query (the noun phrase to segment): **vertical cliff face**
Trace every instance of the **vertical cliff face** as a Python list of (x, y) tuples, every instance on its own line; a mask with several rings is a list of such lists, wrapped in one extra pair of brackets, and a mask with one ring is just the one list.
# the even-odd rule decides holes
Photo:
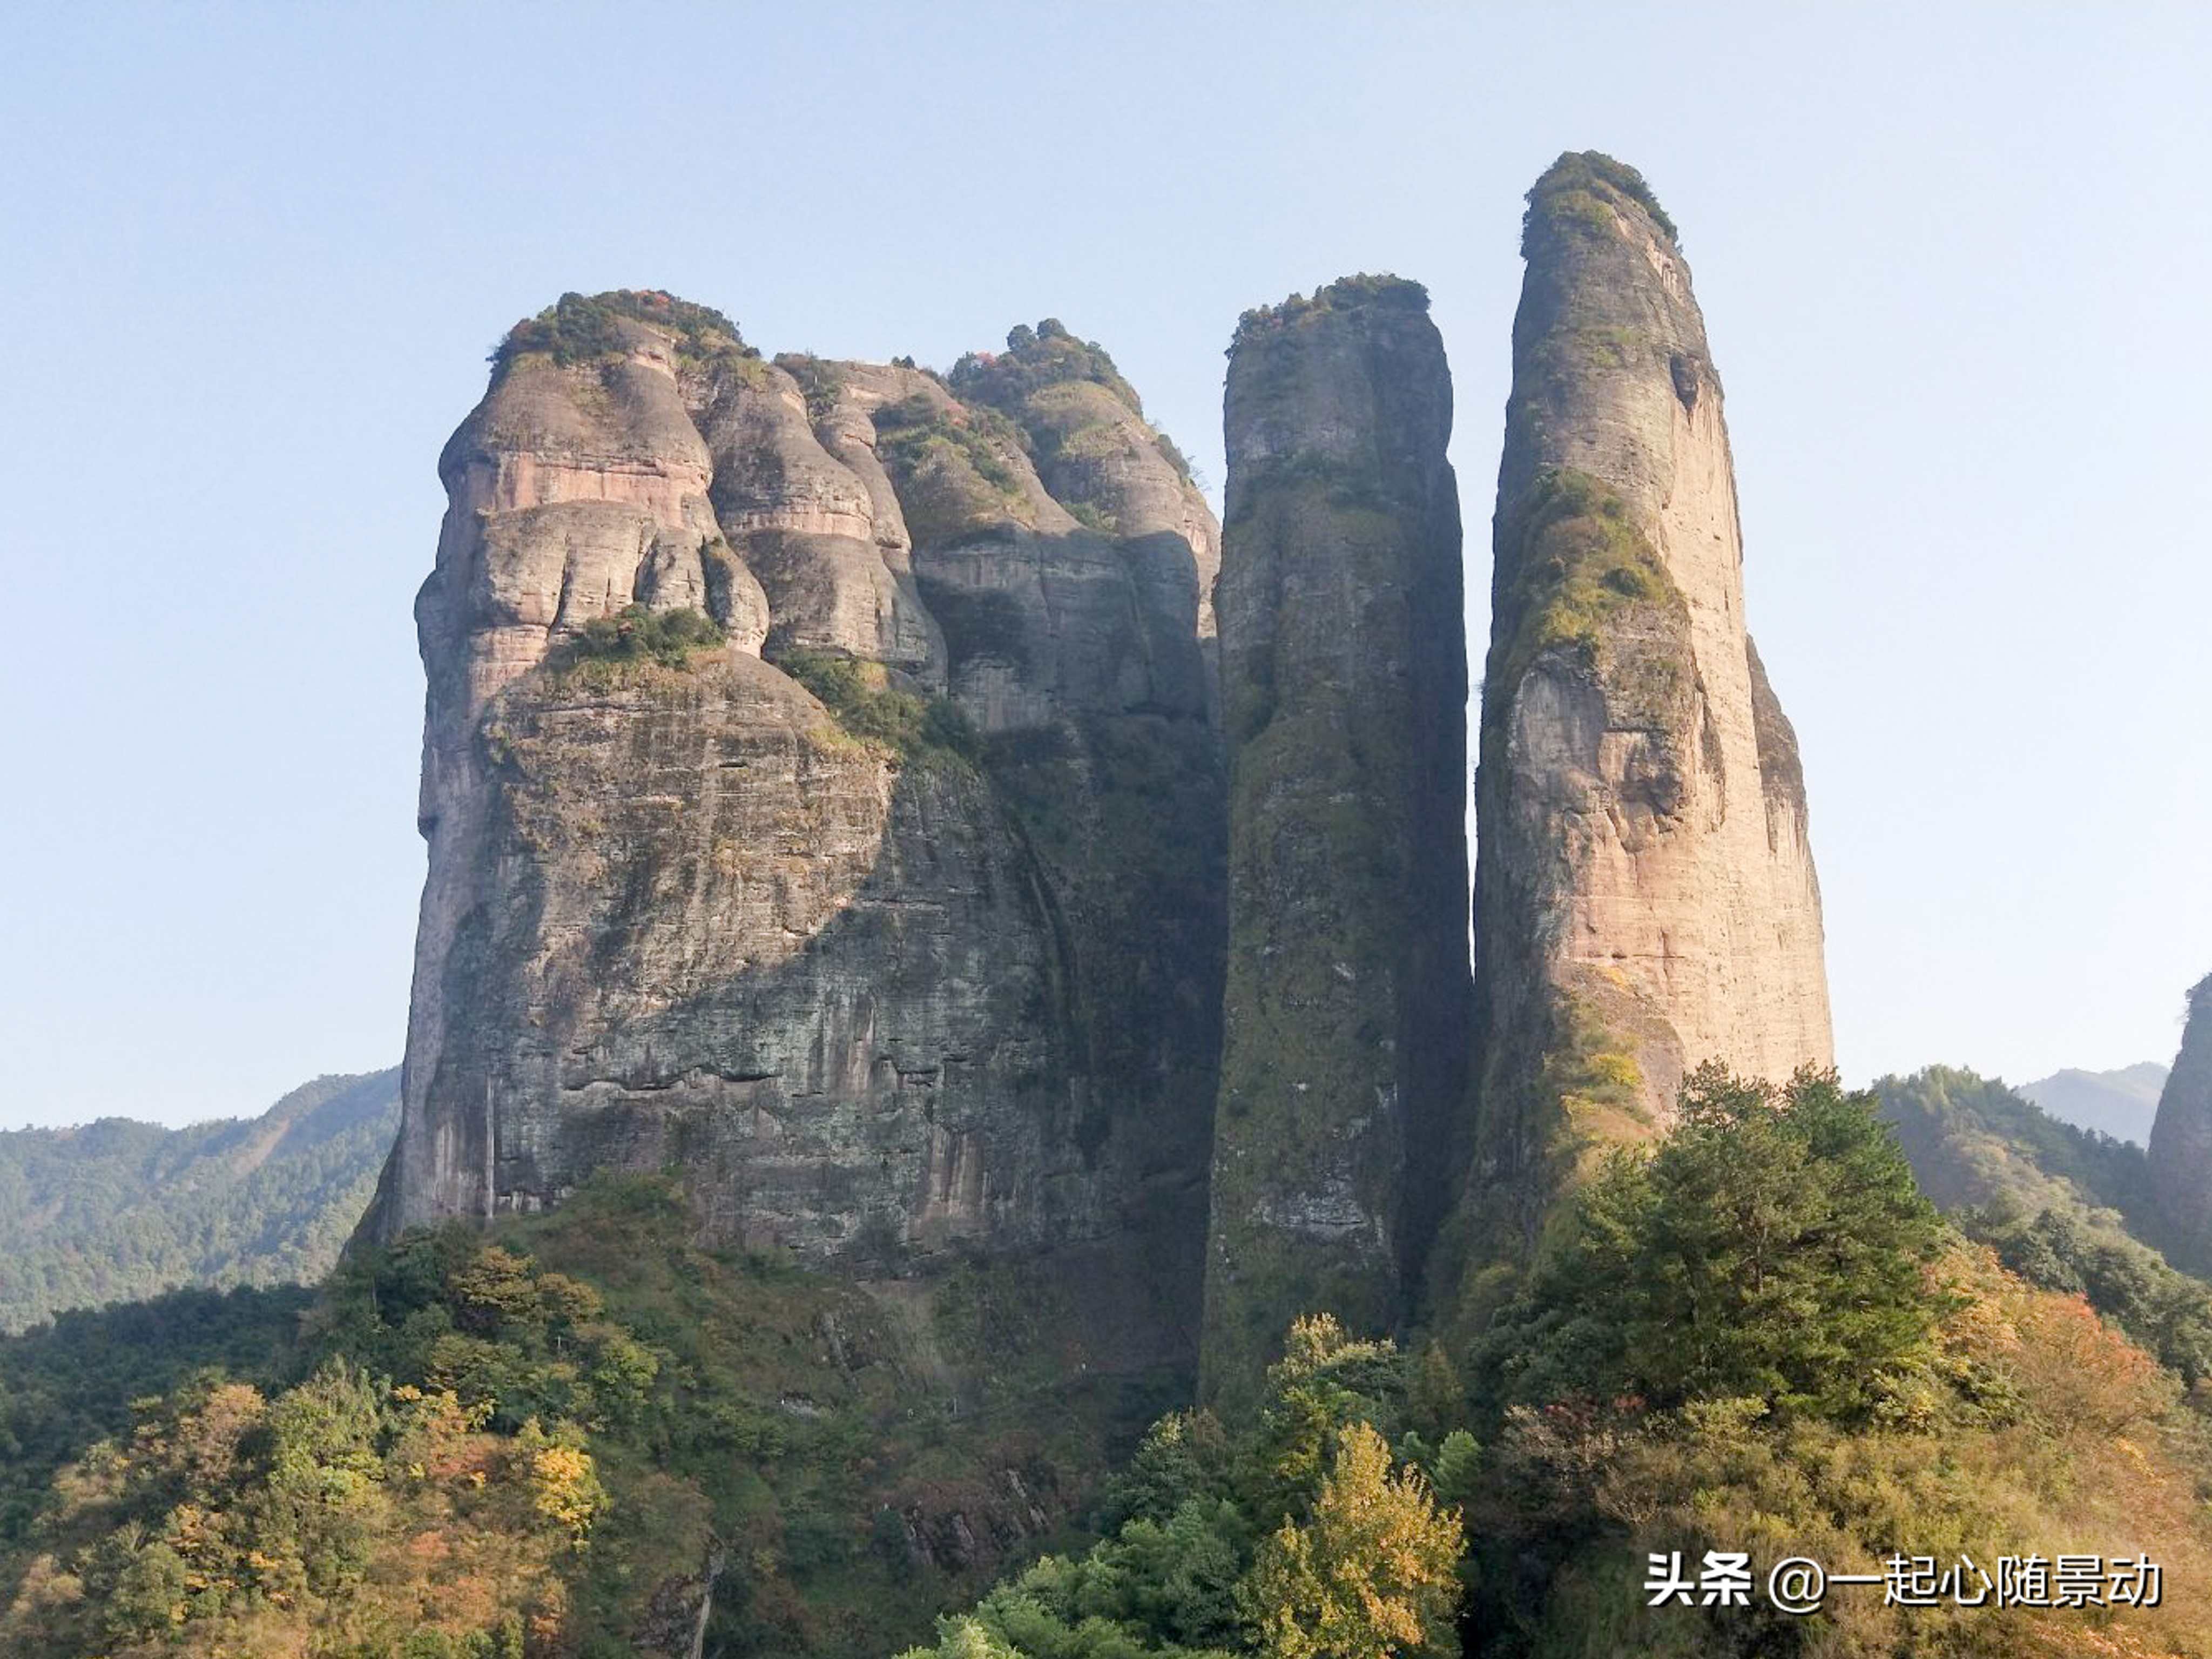
[(984, 729), (990, 777), (1048, 875), (1058, 927), (1085, 944), (1067, 960), (1077, 1016), (1071, 1032), (1127, 1120), (1148, 1271), (1186, 1334), (1197, 1324), (1207, 1160), (1218, 1076), (1225, 908), (1224, 781), (1212, 597), (1219, 557), (1219, 530), (1178, 450), (1146, 421), (1139, 398), (1103, 352), (1049, 319), (1011, 332), (1006, 352), (963, 357), (948, 378), (974, 433), (951, 453), (892, 429), (885, 446), (894, 471), (924, 500), (960, 478), (954, 499), (984, 502), (981, 532), (935, 520), (915, 528), (915, 576), (946, 628), (954, 696)]
[[(1136, 1275), (1158, 1250), (1197, 1257), (1218, 1023), (1222, 781), (1201, 634), (1199, 570), (1214, 532), (1196, 492), (1129, 463), (1087, 474), (1073, 504), (1101, 503), (1091, 525), (1041, 480), (1023, 427), (916, 369), (759, 357), (719, 315), (654, 295), (571, 298), (514, 334), (441, 465), (452, 506), (417, 613), (428, 683), (422, 824), (431, 845), (404, 1076), (405, 1119), (367, 1231), (547, 1207), (602, 1170), (674, 1173), (711, 1238), (783, 1246), (860, 1274), (911, 1272), (960, 1240), (977, 1250), (1099, 1250)], [(633, 603), (653, 613), (703, 611), (721, 625), (721, 642), (625, 649), (643, 639)], [(1131, 395), (1101, 414), (1124, 447), (1160, 453)], [(1161, 1276), (1155, 1339), (1191, 1322)]]
[(1563, 156), (1531, 191), (1524, 237), (1527, 275), (1514, 334), (1514, 375), (1495, 524), (1492, 636), (1486, 664), (1480, 748), (1475, 938), (1484, 1054), (1480, 1180), (1522, 1231), (1535, 1224), (1548, 1184), (1579, 1148), (1663, 1123), (1685, 1069), (1712, 1058), (1768, 1079), (1832, 1060), (1820, 917), (1796, 742), (1745, 629), (1736, 496), (1717, 377), (1674, 228), (1633, 169), (1593, 154)]
[(707, 497), (711, 463), (678, 386), (678, 355), (740, 375), (755, 363), (734, 332), (714, 313), (673, 306), (568, 312), (532, 325), (538, 349), (503, 351), (490, 391), (449, 441), (439, 465), (449, 500), (433, 573), (416, 598), (416, 623), (428, 684), (419, 826), (429, 843), (429, 866), (419, 921), (404, 1085), (405, 1121), (368, 1224), (386, 1231), (434, 1217), (489, 1214), (491, 1141), (485, 1112), (429, 1103), (455, 1012), (466, 1018), (466, 987), (448, 984), (447, 971), (479, 909), (483, 877), (501, 854), (490, 830), (498, 795), (480, 731), (489, 708), (512, 684), (542, 662), (556, 641), (635, 601), (710, 609), (728, 633), (732, 653), (757, 653), (768, 625), (760, 584), (730, 554)]
[(2212, 1269), (2212, 975), (2192, 988), (2181, 1047), (2161, 1094), (2148, 1143), (2149, 1167), (2154, 1200), (2169, 1253), (2194, 1272)]
[(1417, 284), (1362, 276), (1245, 318), (1231, 354), (1226, 395), (1227, 515), (1218, 599), (1225, 730), (1231, 759), (1230, 951), (1220, 1103), (1217, 1112), (1202, 1372), (1208, 1392), (1232, 1396), (1250, 1387), (1292, 1316), (1328, 1309), (1358, 1328), (1390, 1328), (1404, 1316), (1440, 1198), (1453, 1118), (1463, 1102), (1470, 1000), (1464, 910), (1465, 662), (1460, 530), (1453, 473), (1445, 459), (1451, 398), (1442, 345)]

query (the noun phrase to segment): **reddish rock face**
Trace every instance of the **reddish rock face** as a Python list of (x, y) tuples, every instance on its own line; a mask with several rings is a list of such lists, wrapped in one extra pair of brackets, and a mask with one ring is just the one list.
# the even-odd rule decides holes
[(1740, 527), (1720, 385), (1674, 229), (1637, 173), (1602, 155), (1565, 155), (1531, 191), (1524, 240), (1528, 271), (1515, 331), (1515, 368), (1494, 531), (1492, 630), (1485, 678), (1477, 793), (1480, 849), (1474, 917), (1483, 1054), (1474, 1231), (1530, 1236), (1547, 1195), (1591, 1145), (1650, 1133), (1668, 1120), (1684, 1071), (1710, 1059), (1773, 1080), (1833, 1060), (1820, 905), (1796, 741), (1745, 629)]
[[(718, 316), (652, 296), (612, 295), (562, 308), (517, 334), (442, 462), (451, 507), (416, 611), (428, 685), (422, 819), (430, 845), (404, 1079), (405, 1119), (366, 1231), (543, 1208), (602, 1170), (674, 1173), (711, 1238), (788, 1248), (863, 1276), (919, 1271), (952, 1251), (1078, 1250), (1157, 1286), (1154, 1346), (1189, 1343), (1218, 1034), (1222, 781), (1200, 592), (1216, 546), (1212, 516), (1119, 383), (1058, 391), (1060, 367), (1036, 362), (1003, 410), (988, 376), (964, 399), (914, 368), (759, 358)], [(710, 615), (725, 641), (663, 660), (593, 658), (586, 626), (632, 606)], [(1038, 476), (1031, 399), (1049, 408), (1066, 501)]]

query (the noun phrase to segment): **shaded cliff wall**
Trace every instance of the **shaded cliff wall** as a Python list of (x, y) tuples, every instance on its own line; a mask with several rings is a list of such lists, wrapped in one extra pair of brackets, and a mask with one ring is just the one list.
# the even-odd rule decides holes
[(1328, 1309), (1361, 1329), (1393, 1328), (1406, 1316), (1443, 1195), (1455, 1115), (1463, 1103), (1470, 1002), (1465, 913), (1465, 663), (1460, 531), (1454, 475), (1444, 457), (1451, 413), (1449, 373), (1422, 289), (1398, 279), (1357, 277), (1244, 319), (1231, 353), (1226, 393), (1227, 508), (1218, 606), (1231, 776), (1230, 945), (1221, 1093), (1216, 1120), (1202, 1380), (1217, 1397), (1249, 1390), (1294, 1316)]
[(1719, 384), (1674, 230), (1635, 171), (1599, 155), (1563, 156), (1531, 191), (1523, 237), (1527, 273), (1514, 332), (1514, 373), (1494, 528), (1492, 620), (1480, 736), (1475, 942), (1484, 1060), (1473, 1230), (1526, 1242), (1559, 1179), (1589, 1147), (1663, 1125), (1685, 1070), (1711, 1058), (1771, 1079), (1832, 1060), (1820, 906), (1796, 740), (1746, 633), (1736, 495)]
[[(914, 368), (759, 357), (718, 314), (653, 295), (571, 298), (515, 333), (441, 465), (452, 503), (417, 616), (428, 681), (422, 822), (430, 848), (404, 1077), (405, 1120), (366, 1230), (544, 1208), (600, 1170), (675, 1172), (710, 1239), (784, 1246), (860, 1276), (908, 1272), (948, 1249), (1100, 1251), (1149, 1287), (1153, 1347), (1188, 1340), (1218, 1041), (1223, 785), (1200, 626), (1200, 560), (1212, 557), (1213, 526), (1187, 478), (1101, 463), (1081, 483), (1088, 524), (1042, 483), (1023, 425)], [(595, 658), (579, 630), (632, 603), (709, 612), (728, 639), (683, 663)], [(1097, 419), (1158, 456), (1133, 394), (1112, 393)], [(1181, 1277), (1146, 1269), (1182, 1252)]]
[(2181, 1046), (2161, 1094), (2148, 1143), (2148, 1165), (2161, 1242), (2178, 1264), (2197, 1273), (2212, 1272), (2212, 975), (2192, 987)]

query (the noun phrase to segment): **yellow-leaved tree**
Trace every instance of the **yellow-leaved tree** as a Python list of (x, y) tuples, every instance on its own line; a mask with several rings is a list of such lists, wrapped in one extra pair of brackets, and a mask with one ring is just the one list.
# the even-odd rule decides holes
[(1380, 1433), (1364, 1423), (1353, 1423), (1343, 1431), (1326, 1482), (1305, 1525), (1289, 1520), (1261, 1546), (1238, 1598), (1269, 1659), (1395, 1659), (1395, 1656), (1440, 1652), (1448, 1647), (1460, 1592), (1456, 1567), (1464, 1544), (1459, 1516), (1437, 1504), (1421, 1471), (1411, 1466), (1394, 1474), (1389, 1447)]

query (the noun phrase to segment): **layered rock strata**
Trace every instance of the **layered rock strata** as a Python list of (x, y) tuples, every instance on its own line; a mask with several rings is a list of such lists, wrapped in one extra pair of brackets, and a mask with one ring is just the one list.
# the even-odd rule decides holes
[(2212, 1270), (2212, 975), (2191, 988), (2181, 1047), (2161, 1093), (2148, 1142), (2148, 1164), (2154, 1203), (2165, 1247), (2179, 1263), (2199, 1273)]
[(1393, 278), (1354, 277), (1243, 319), (1231, 356), (1226, 395), (1227, 508), (1218, 606), (1231, 782), (1230, 941), (1221, 1094), (1217, 1113), (1201, 1378), (1209, 1395), (1232, 1400), (1249, 1392), (1293, 1316), (1327, 1310), (1358, 1329), (1391, 1329), (1407, 1314), (1443, 1191), (1454, 1119), (1464, 1102), (1470, 999), (1465, 915), (1465, 660), (1460, 526), (1453, 472), (1444, 456), (1452, 417), (1449, 373), (1422, 289)]
[[(404, 1077), (404, 1122), (365, 1231), (381, 1238), (411, 1224), (543, 1208), (599, 1171), (674, 1173), (710, 1239), (779, 1246), (864, 1277), (911, 1272), (947, 1251), (1086, 1250), (1141, 1277), (1161, 1250), (1196, 1258), (1218, 1037), (1222, 781), (1201, 629), (1200, 575), (1215, 531), (1188, 477), (1132, 461), (1094, 466), (1064, 500), (1042, 481), (1024, 425), (915, 368), (759, 357), (718, 314), (650, 294), (574, 297), (516, 331), (441, 465), (452, 505), (416, 612), (428, 686), (422, 824), (430, 844)], [(1034, 397), (1092, 404), (1061, 447), (1164, 453), (1124, 386), (1053, 393), (1061, 367), (1042, 364)], [(707, 614), (724, 637), (662, 650), (654, 617)], [(1161, 1331), (1195, 1317), (1163, 1306)]]
[(1484, 683), (1477, 793), (1480, 848), (1474, 913), (1483, 1058), (1479, 1168), (1484, 1222), (1532, 1235), (1549, 1189), (1583, 1149), (1663, 1125), (1686, 1069), (1711, 1059), (1767, 1079), (1832, 1062), (1820, 909), (1797, 744), (1745, 629), (1741, 528), (1720, 386), (1674, 229), (1635, 171), (1600, 155), (1565, 155), (1532, 190), (1523, 235), (1527, 274), (1514, 331), (1514, 374), (1494, 528), (1492, 632)]

